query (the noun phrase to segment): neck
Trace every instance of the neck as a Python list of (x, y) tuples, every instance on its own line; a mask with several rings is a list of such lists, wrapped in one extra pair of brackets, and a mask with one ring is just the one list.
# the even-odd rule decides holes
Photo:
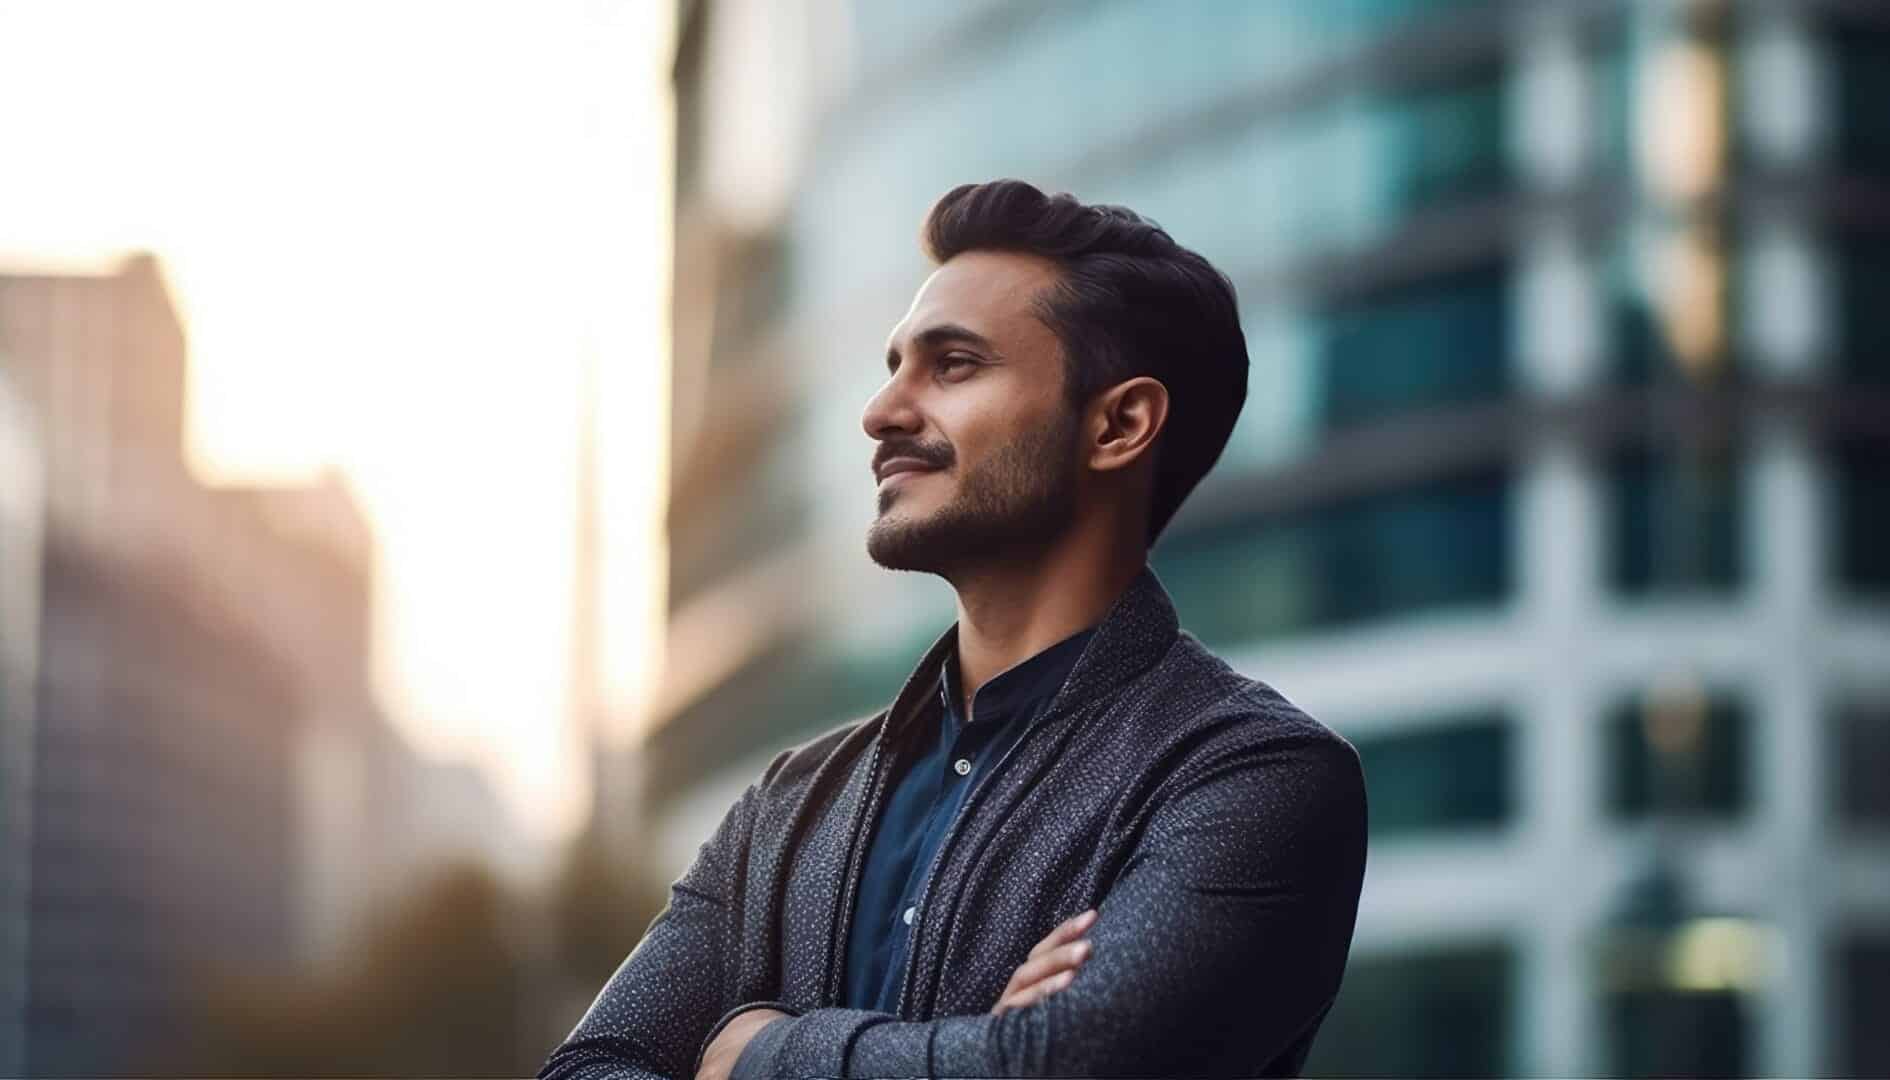
[(1134, 545), (1078, 545), (1030, 560), (987, 568), (954, 579), (958, 602), (957, 663), (965, 716), (979, 687), (997, 675), (1066, 638), (1099, 622), (1144, 567), (1147, 553)]

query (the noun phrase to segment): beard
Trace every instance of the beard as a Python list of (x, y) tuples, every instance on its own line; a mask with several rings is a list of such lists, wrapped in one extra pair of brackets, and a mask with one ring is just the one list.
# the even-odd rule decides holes
[(1078, 411), (1064, 404), (1048, 426), (1028, 426), (965, 474), (958, 489), (948, 503), (927, 515), (889, 511), (887, 499), (896, 508), (902, 492), (881, 495), (880, 514), (867, 533), (868, 554), (881, 568), (948, 574), (955, 569), (1042, 549), (1062, 535), (1073, 523), (1077, 483), (1071, 465), (1078, 430)]

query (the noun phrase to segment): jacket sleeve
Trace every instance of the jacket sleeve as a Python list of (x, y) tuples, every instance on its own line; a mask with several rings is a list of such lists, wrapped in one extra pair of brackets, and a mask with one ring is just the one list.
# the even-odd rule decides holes
[(1272, 740), (1216, 737), (1182, 763), (1156, 790), (1144, 830), (1085, 936), (1094, 946), (1071, 985), (1040, 1003), (994, 1015), (952, 1016), (917, 1023), (865, 1010), (819, 1009), (769, 1024), (747, 1045), (733, 1072), (734, 1080), (820, 1076), (1099, 1076), (1202, 1075), (1246, 1063), (1269, 1063), (1308, 1037), (1337, 994), (1353, 932), (1366, 855), (1366, 805), (1362, 771), (1352, 745), (1327, 731)]
[(672, 883), (667, 905), (654, 919), (642, 939), (613, 974), (569, 1036), (552, 1053), (538, 1075), (545, 1080), (618, 1080), (693, 1077), (710, 1036), (739, 1012), (764, 1004), (787, 1011), (795, 1011), (779, 1002), (734, 1004), (729, 962), (735, 910), (762, 787), (787, 752), (731, 807), (684, 875)]

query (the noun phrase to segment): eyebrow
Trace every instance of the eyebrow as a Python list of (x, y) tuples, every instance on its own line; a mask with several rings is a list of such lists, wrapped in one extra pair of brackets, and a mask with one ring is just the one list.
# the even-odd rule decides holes
[[(962, 325), (953, 323), (944, 323), (929, 327), (914, 336), (915, 343), (923, 347), (934, 348), (953, 342), (968, 344), (987, 352), (996, 353), (997, 349), (990, 340)], [(888, 346), (886, 364), (889, 371), (900, 356), (898, 346)]]

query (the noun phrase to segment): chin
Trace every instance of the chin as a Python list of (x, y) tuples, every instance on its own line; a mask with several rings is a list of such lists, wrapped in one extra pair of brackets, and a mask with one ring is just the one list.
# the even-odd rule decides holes
[(927, 533), (925, 520), (891, 511), (881, 513), (868, 531), (866, 541), (868, 556), (877, 564), (886, 569), (926, 572), (934, 570), (936, 541)]

